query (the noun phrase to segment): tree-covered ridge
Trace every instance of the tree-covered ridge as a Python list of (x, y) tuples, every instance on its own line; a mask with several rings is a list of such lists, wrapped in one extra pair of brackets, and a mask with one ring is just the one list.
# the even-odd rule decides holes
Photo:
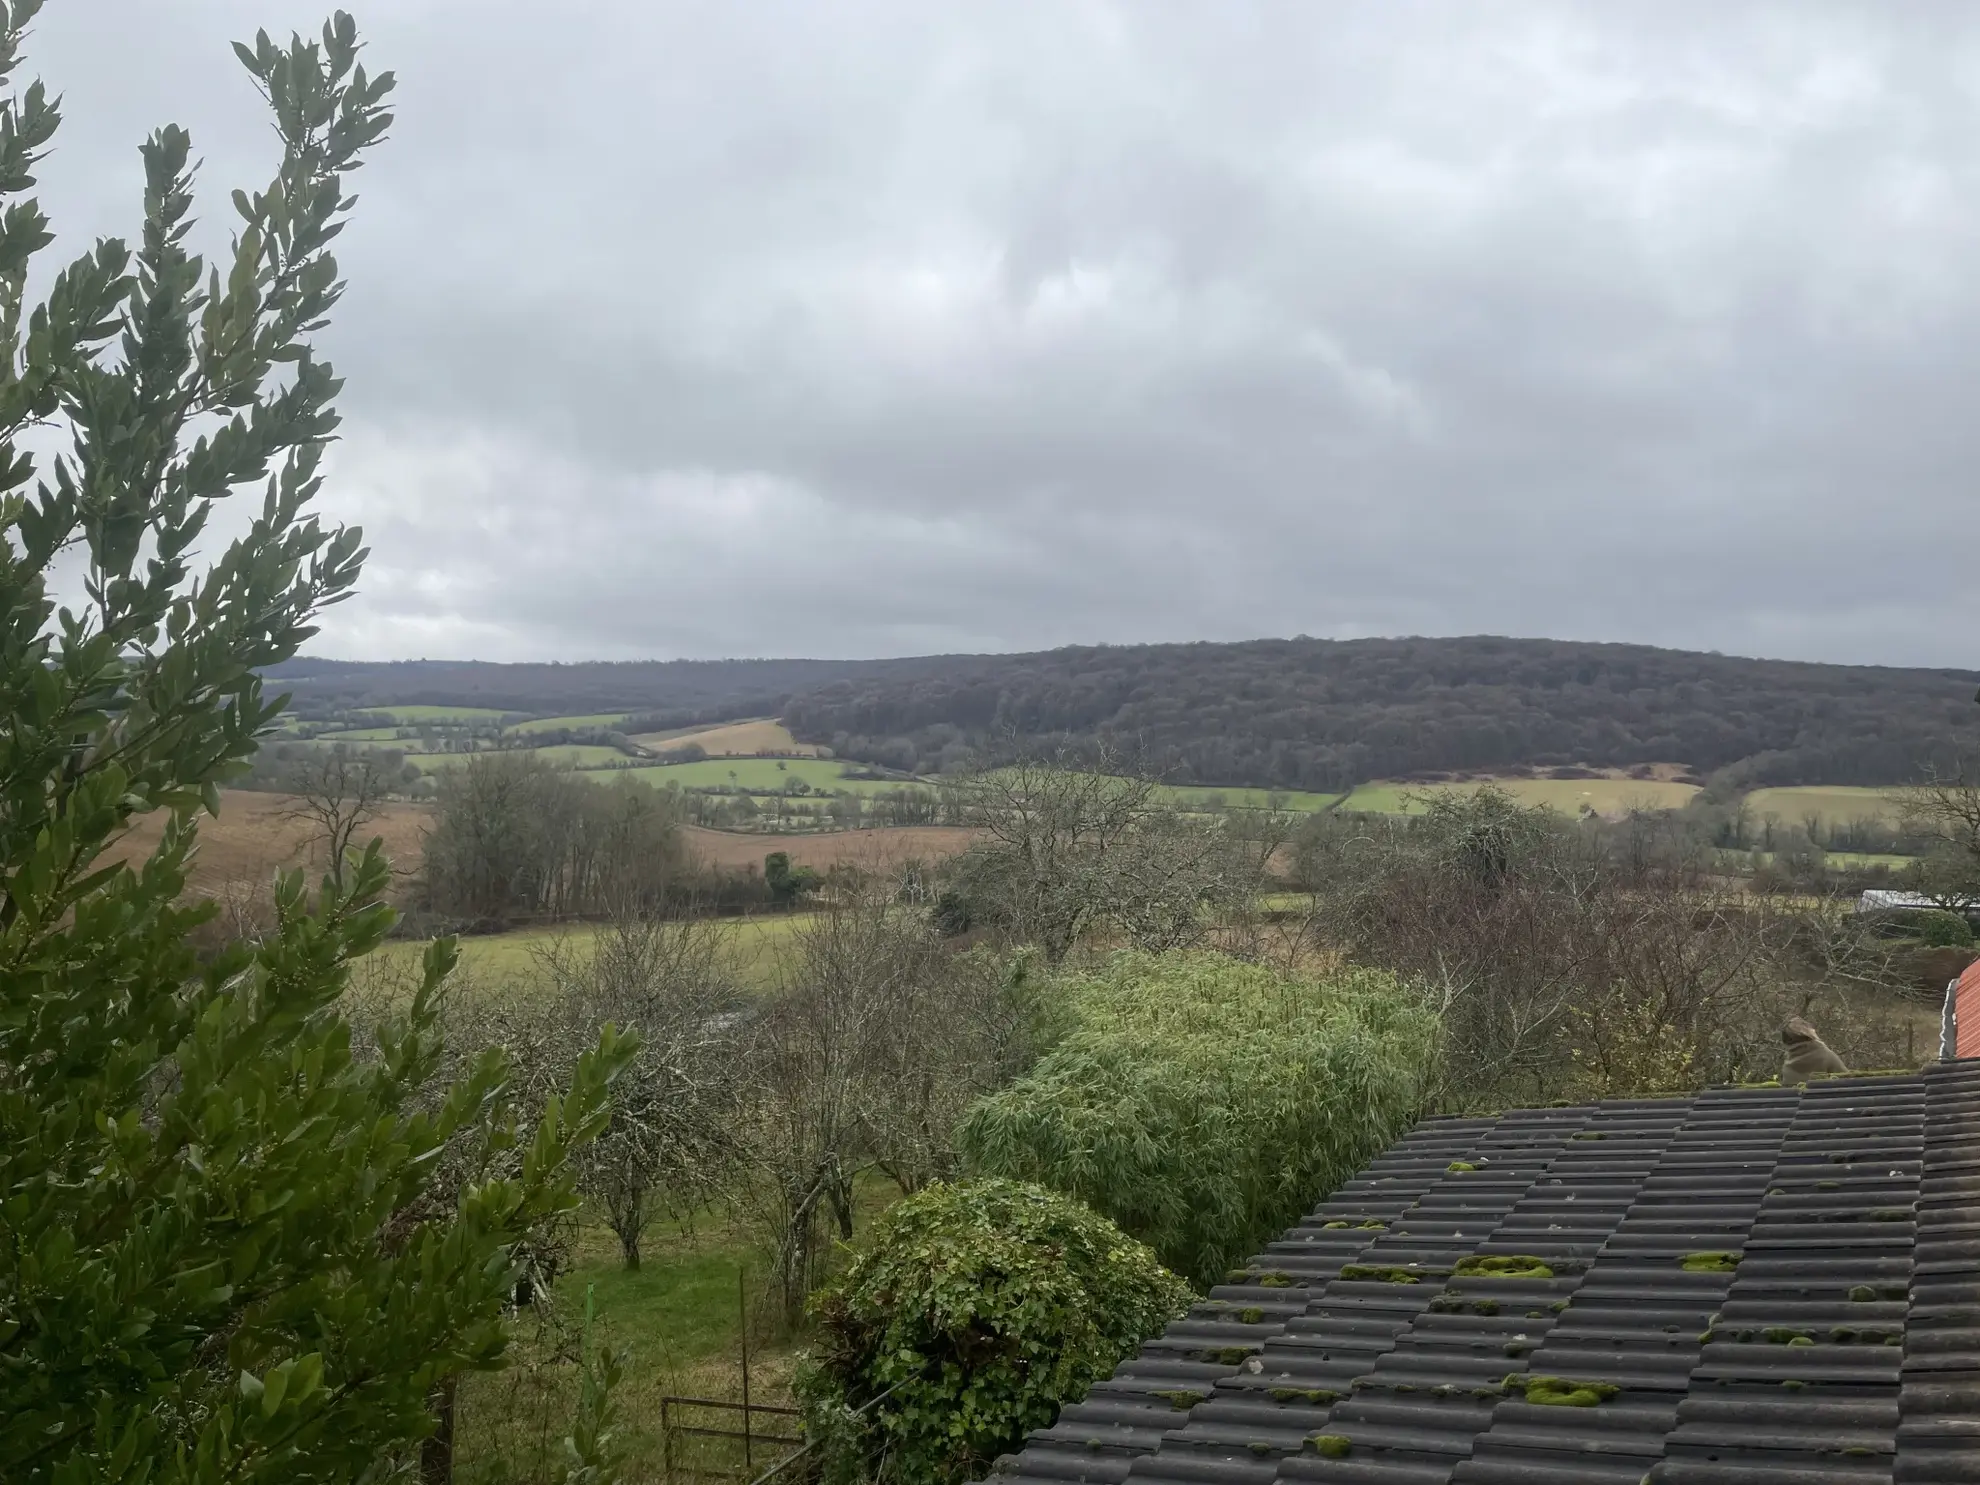
[(1183, 783), (1333, 791), (1376, 778), (1522, 767), (1684, 765), (1702, 774), (1743, 764), (1747, 784), (1897, 784), (1915, 779), (1922, 764), (1954, 754), (1973, 727), (1977, 672), (1773, 661), (1627, 645), (1484, 637), (1083, 646), (1019, 655), (961, 655), (854, 661), (788, 659), (508, 665), (482, 663), (294, 661), (266, 672), (271, 685), (292, 692), (301, 715), (409, 705), (481, 706), (534, 717), (621, 710), (638, 718), (634, 731), (778, 714), (802, 740), (912, 773), (948, 769), (996, 743), (1045, 739), (1108, 740)]
[(1033, 655), (959, 658), (938, 674), (844, 679), (792, 700), (783, 716), (795, 735), (846, 755), (923, 771), (998, 741), (1060, 737), (1132, 750), (1180, 783), (1338, 790), (1366, 780), (1437, 772), (1561, 766), (1620, 767), (1673, 762), (1705, 774), (1738, 764), (1747, 784), (1892, 784), (1913, 779), (1924, 762), (1954, 756), (1973, 733), (1976, 672), (1770, 661), (1624, 645), (1474, 637), (1453, 639), (1265, 640), (1242, 643), (1069, 648)]

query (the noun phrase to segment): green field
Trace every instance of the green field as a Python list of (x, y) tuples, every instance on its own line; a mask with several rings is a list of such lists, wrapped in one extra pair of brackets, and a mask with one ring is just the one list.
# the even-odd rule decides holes
[(1396, 813), (1420, 812), (1425, 806), (1423, 796), (1471, 793), (1489, 783), (1525, 805), (1543, 805), (1571, 814), (1578, 814), (1584, 806), (1604, 815), (1618, 815), (1633, 809), (1679, 809), (1700, 791), (1694, 785), (1630, 779), (1507, 779), (1458, 783), (1407, 784), (1379, 783), (1356, 787), (1342, 807), (1349, 812)]
[(1332, 794), (1290, 790), (1280, 791), (1249, 787), (1165, 786), (1157, 788), (1156, 797), (1160, 802), (1188, 810), (1214, 807), (1220, 804), (1226, 808), (1264, 810), (1275, 806), (1290, 812), (1307, 813), (1316, 812), (1331, 806), (1338, 796)]
[(634, 776), (657, 786), (675, 785), (687, 791), (733, 788), (771, 792), (780, 791), (790, 780), (800, 779), (815, 792), (873, 794), (916, 785), (912, 781), (847, 779), (841, 776), (842, 764), (832, 760), (747, 758), (739, 757), (636, 768), (628, 771)]
[[(603, 745), (561, 745), (543, 748), (508, 750), (516, 753), (543, 760), (562, 768), (574, 770), (606, 770), (614, 763), (627, 761), (626, 756), (614, 748)], [(461, 752), (411, 754), (408, 760), (424, 772), (433, 772), (454, 766), (476, 754)], [(610, 778), (617, 775), (607, 772), (604, 777)]]
[(315, 741), (342, 743), (363, 742), (367, 743), (399, 741), (399, 727), (381, 727), (359, 728), (317, 734)]
[[(539, 952), (560, 939), (580, 945), (595, 935), (596, 928), (584, 925), (560, 925), (460, 938), (460, 970), (472, 992), (502, 992), (537, 976)], [(760, 915), (721, 921), (719, 928), (725, 939), (728, 965), (744, 989), (765, 990), (776, 983), (790, 939), (807, 919), (806, 913)], [(425, 947), (421, 941), (389, 940), (376, 954), (387, 965), (399, 970), (416, 964)]]
[(524, 735), (566, 729), (612, 728), (625, 721), (630, 713), (610, 713), (534, 719), (515, 724), (505, 729), (508, 733)]
[[(1843, 851), (1824, 852), (1824, 860), (1831, 869), (1844, 870), (1885, 867), (1893, 871), (1900, 871), (1917, 863), (1917, 858), (1902, 855)], [(1779, 853), (1725, 849), (1721, 851), (1721, 857), (1729, 858), (1734, 867), (1758, 857), (1771, 864)]]
[(1832, 824), (1854, 819), (1878, 820), (1891, 825), (1899, 824), (1901, 790), (1838, 786), (1764, 788), (1746, 796), (1745, 802), (1750, 814), (1759, 819), (1771, 815), (1782, 823), (1797, 824), (1812, 814)]
[(352, 708), (364, 714), (389, 716), (402, 725), (416, 725), (422, 723), (461, 723), (498, 721), (511, 713), (496, 709), (437, 705), (399, 705), (395, 706)]

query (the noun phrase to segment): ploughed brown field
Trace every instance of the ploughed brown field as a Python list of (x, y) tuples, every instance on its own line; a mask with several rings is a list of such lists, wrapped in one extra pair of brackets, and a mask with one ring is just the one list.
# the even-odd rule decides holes
[[(200, 819), (197, 853), (189, 884), (194, 890), (214, 895), (232, 886), (265, 882), (278, 869), (298, 866), (314, 871), (321, 870), (320, 856), (309, 847), (310, 826), (283, 816), (296, 802), (291, 796), (265, 792), (222, 790), (220, 815)], [(396, 871), (408, 875), (420, 865), (430, 813), (424, 806), (398, 802), (387, 806), (363, 834), (364, 839), (379, 836)], [(140, 859), (156, 847), (165, 824), (163, 813), (142, 817), (113, 850), (111, 855), (132, 860)]]
[[(222, 791), (220, 816), (202, 819), (191, 887), (211, 895), (233, 887), (263, 883), (279, 868), (299, 866), (318, 872), (323, 863), (309, 844), (309, 826), (283, 816), (296, 802), (288, 795), (250, 791)], [(761, 864), (767, 853), (784, 850), (795, 864), (825, 869), (840, 862), (880, 870), (912, 859), (933, 860), (955, 854), (971, 842), (972, 831), (946, 827), (889, 827), (820, 834), (746, 834), (687, 827), (690, 849), (708, 864), (729, 869)], [(379, 835), (396, 872), (406, 876), (418, 870), (432, 813), (423, 805), (395, 802), (361, 833), (364, 839)], [(111, 852), (117, 858), (139, 860), (157, 846), (164, 825), (162, 814), (142, 818)]]

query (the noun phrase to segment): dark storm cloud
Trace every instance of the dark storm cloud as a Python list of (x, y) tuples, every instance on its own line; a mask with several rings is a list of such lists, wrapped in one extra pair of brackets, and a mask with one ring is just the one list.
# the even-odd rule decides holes
[[(361, 599), (336, 612), (322, 647), (351, 655), (597, 656), (887, 653), (1283, 633), (1494, 632), (1625, 639), (1813, 658), (1974, 664), (1980, 211), (1980, 11), (1949, 5), (1081, 4), (576, 4), (395, 0), (360, 14), (375, 62), (401, 73), (400, 126), (369, 168), (342, 262), (352, 286), (329, 345), (351, 385), (331, 509), (366, 526), (375, 554)], [(44, 177), (59, 227), (76, 235), (130, 224), (141, 132), (170, 117), (195, 129), (217, 222), (223, 186), (265, 175), (270, 140), (226, 41), (319, 18), (290, 0), (53, 0), (32, 55), (76, 118)]]

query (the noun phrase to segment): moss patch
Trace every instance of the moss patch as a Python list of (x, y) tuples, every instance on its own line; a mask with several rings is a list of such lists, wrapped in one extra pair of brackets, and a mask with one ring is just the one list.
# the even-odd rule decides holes
[(1427, 1274), (1398, 1266), (1349, 1264), (1340, 1269), (1340, 1279), (1403, 1284), (1419, 1284)]
[(1256, 1346), (1226, 1346), (1228, 1347), (1210, 1348), (1195, 1353), (1195, 1359), (1204, 1363), (1234, 1366), (1240, 1365), (1258, 1350)]
[(1545, 1260), (1533, 1255), (1516, 1254), (1512, 1255), (1474, 1254), (1460, 1259), (1453, 1270), (1456, 1276), (1488, 1276), (1511, 1279), (1552, 1279), (1556, 1272)]
[(1679, 1262), (1685, 1272), (1719, 1273), (1730, 1273), (1736, 1270), (1742, 1256), (1739, 1252), (1717, 1251), (1701, 1251), (1684, 1255)]
[(1615, 1397), (1621, 1389), (1609, 1383), (1548, 1376), (1529, 1376), (1523, 1379), (1524, 1399), (1528, 1404), (1548, 1406), (1594, 1407)]
[(1317, 1455), (1328, 1458), (1344, 1458), (1350, 1453), (1352, 1445), (1348, 1437), (1332, 1434), (1316, 1434), (1308, 1437), (1307, 1444)]
[(1314, 1406), (1328, 1406), (1339, 1400), (1341, 1394), (1333, 1389), (1319, 1388), (1310, 1389), (1288, 1388), (1273, 1388), (1267, 1394), (1280, 1403), (1303, 1403)]

